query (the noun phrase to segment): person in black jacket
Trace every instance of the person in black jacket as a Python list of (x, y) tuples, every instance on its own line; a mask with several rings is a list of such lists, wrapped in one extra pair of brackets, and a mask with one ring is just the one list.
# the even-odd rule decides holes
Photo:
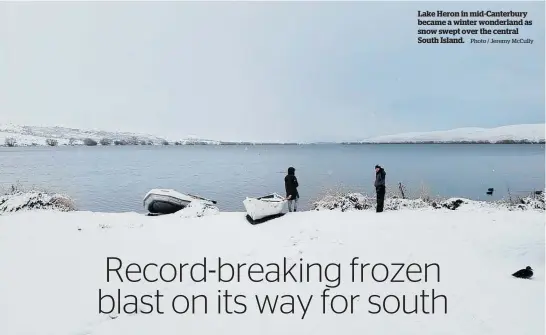
[(377, 203), (376, 212), (383, 212), (385, 194), (386, 192), (385, 182), (386, 176), (386, 172), (381, 166), (377, 165), (375, 166), (376, 176), (374, 184), (374, 185), (376, 189), (377, 197)]
[(284, 179), (285, 184), (286, 198), (288, 201), (288, 207), (290, 212), (294, 211), (295, 213), (297, 210), (297, 205), (299, 197), (299, 194), (297, 189), (299, 185), (297, 179), (295, 175), (295, 167), (288, 167), (288, 173)]

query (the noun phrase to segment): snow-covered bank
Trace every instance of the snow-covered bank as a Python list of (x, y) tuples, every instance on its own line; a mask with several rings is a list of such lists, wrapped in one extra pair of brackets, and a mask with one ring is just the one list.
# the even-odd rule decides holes
[[(492, 201), (476, 201), (463, 198), (453, 198), (441, 200), (419, 198), (413, 199), (404, 199), (394, 196), (388, 196), (385, 200), (385, 211), (434, 209), (467, 210), (476, 210), (480, 209), (520, 211), (531, 210), (544, 211), (546, 207), (544, 190), (538, 194), (516, 198), (511, 201), (506, 200)], [(0, 197), (0, 214), (24, 211), (46, 210), (67, 211), (73, 211), (77, 210), (75, 203), (69, 196), (61, 194), (47, 192), (39, 190), (25, 190), (20, 186), (12, 186), (10, 190)], [(376, 197), (357, 193), (347, 193), (338, 192), (328, 194), (312, 204), (311, 210), (316, 211), (334, 210), (342, 212), (364, 210), (375, 210), (376, 202)], [(219, 208), (202, 202), (196, 201), (184, 209), (176, 213), (176, 215), (185, 218), (199, 217), (216, 214), (220, 212)]]
[[(510, 200), (505, 199), (497, 201), (478, 201), (461, 198), (452, 198), (440, 200), (419, 198), (415, 199), (404, 199), (396, 197), (386, 197), (384, 206), (387, 211), (392, 210), (411, 209), (415, 210), (424, 209), (442, 209), (459, 210), (463, 208), (467, 210), (487, 209), (494, 210), (500, 209), (513, 211), (532, 210), (544, 211), (546, 207), (545, 204), (545, 192), (543, 191), (538, 194), (517, 198)], [(340, 212), (359, 210), (374, 210), (376, 206), (376, 197), (372, 196), (364, 195), (360, 193), (334, 193), (323, 197), (323, 198), (313, 203), (312, 210), (318, 211), (329, 210), (342, 211)]]
[[(0, 215), (18, 212), (29, 211), (59, 211), (61, 212), (76, 211), (77, 207), (72, 199), (65, 195), (54, 193), (50, 193), (37, 190), (25, 191), (12, 186), (12, 190), (0, 196)], [(191, 203), (185, 208), (175, 213), (176, 216), (183, 218), (196, 218), (205, 216), (218, 214), (220, 211), (216, 206), (210, 205), (200, 201), (196, 201)]]
[[(114, 214), (83, 212), (31, 211), (0, 215), (0, 335), (36, 334), (74, 335), (207, 334), (397, 334), (533, 335), (544, 333), (544, 213), (539, 211), (481, 210), (470, 207), (466, 210), (434, 209), (386, 211), (380, 215), (371, 211), (316, 211), (288, 214), (280, 218), (255, 226), (248, 224), (243, 213), (218, 213), (197, 218), (185, 218), (181, 215), (150, 217), (134, 213)], [(219, 271), (225, 281), (232, 275), (229, 266), (207, 273), (207, 282), (191, 282), (190, 267), (177, 264), (203, 262), (205, 256), (208, 270), (218, 267), (218, 262), (247, 263), (240, 268), (241, 282), (218, 282)], [(152, 295), (145, 305), (139, 299), (136, 314), (128, 314), (134, 306), (126, 305), (128, 312), (99, 314), (99, 294), (116, 296), (119, 288), (122, 305), (133, 300), (125, 295)], [(274, 315), (258, 313), (256, 298), (263, 299), (264, 294), (295, 295), (294, 314), (283, 315), (279, 309)], [(310, 270), (308, 283), (305, 270), (303, 283), (294, 282), (282, 273), (283, 256), (288, 263), (321, 262), (323, 274), (328, 263), (340, 263), (340, 278), (334, 265), (329, 266), (321, 284), (316, 266)], [(174, 270), (183, 277), (182, 281), (145, 283), (141, 272), (148, 263), (176, 263)], [(250, 263), (266, 264), (273, 262), (281, 264), (281, 283), (252, 282), (248, 279)], [(423, 290), (428, 294), (446, 296), (435, 300), (435, 314), (422, 314), (422, 308), (431, 313), (430, 295), (422, 306), (419, 298), (419, 314), (387, 314), (379, 303), (390, 294), (386, 307), (391, 312), (396, 309), (396, 298), (406, 297), (406, 310), (413, 309)], [(196, 299), (195, 314), (175, 314), (171, 301), (181, 295), (204, 295)], [(335, 294), (360, 296), (353, 299), (353, 313), (336, 314), (331, 311), (330, 301)], [(510, 274), (528, 265), (533, 267), (536, 275), (530, 281), (513, 278)], [(336, 287), (336, 278), (340, 279), (339, 286), (327, 292), (327, 313), (322, 315), (322, 294), (327, 285)], [(249, 275), (256, 281), (265, 276), (257, 265)], [(146, 267), (146, 279), (155, 280), (157, 267)], [(350, 263), (355, 257), (357, 262), (371, 266), (357, 265), (353, 284)], [(375, 283), (371, 273), (379, 280), (385, 277), (385, 267), (377, 263), (384, 263), (389, 270), (389, 280)], [(241, 313), (225, 313), (225, 289), (231, 295), (227, 309)], [(105, 297), (101, 308), (105, 311), (111, 310), (111, 298)], [(140, 264), (116, 271), (118, 259), (126, 266), (132, 262)], [(107, 283), (107, 257), (112, 257), (110, 277), (111, 282)], [(173, 268), (165, 266), (164, 279), (172, 278)], [(197, 265), (193, 274), (197, 280), (205, 273)], [(173, 307), (180, 311), (185, 306), (180, 296)], [(432, 262), (440, 267), (430, 267), (426, 283), (423, 271)], [(338, 297), (333, 306), (340, 311), (342, 299)], [(159, 292), (159, 315), (153, 296)], [(222, 314), (218, 314), (218, 295), (221, 299)], [(398, 273), (399, 266), (391, 263), (404, 264), (404, 269)], [(282, 297), (279, 304), (289, 301), (289, 297)], [(290, 306), (284, 304), (282, 310), (287, 312)], [(203, 311), (206, 298), (207, 314)], [(153, 307), (154, 313), (144, 314)], [(118, 274), (126, 279), (121, 283)], [(297, 277), (297, 267), (292, 273)]]

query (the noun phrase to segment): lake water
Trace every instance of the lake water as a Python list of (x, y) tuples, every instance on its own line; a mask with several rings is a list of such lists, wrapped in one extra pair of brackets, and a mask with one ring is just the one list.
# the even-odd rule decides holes
[[(399, 181), (407, 188), (407, 193), (416, 194), (423, 188), (431, 196), (439, 195), (446, 197), (457, 196), (475, 199), (497, 199), (507, 196), (509, 188), (512, 195), (519, 195), (545, 188), (545, 145), (437, 145), (425, 144), (421, 145), (376, 145), (234, 146), (172, 146), (44, 147), (0, 148), (0, 186), (6, 188), (14, 182), (72, 196), (80, 210), (112, 212), (134, 211), (144, 213), (142, 198), (151, 188), (170, 188), (183, 192), (198, 194), (218, 201), (218, 207), (224, 211), (244, 211), (242, 202), (246, 196), (258, 196), (274, 192), (284, 194), (284, 177), (288, 166), (294, 166), (300, 183), (300, 209), (309, 209), (311, 203), (330, 189), (340, 189), (373, 194), (374, 164), (383, 165), (387, 173), (387, 183), (391, 191), (397, 192)], [(493, 196), (486, 196), (486, 190), (491, 187), (495, 189)]]

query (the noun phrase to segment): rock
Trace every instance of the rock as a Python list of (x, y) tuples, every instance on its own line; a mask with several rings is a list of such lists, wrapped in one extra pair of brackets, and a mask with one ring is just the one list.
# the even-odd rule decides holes
[(461, 206), (464, 202), (462, 199), (455, 199), (442, 204), (441, 207), (443, 207), (451, 210), (455, 210)]

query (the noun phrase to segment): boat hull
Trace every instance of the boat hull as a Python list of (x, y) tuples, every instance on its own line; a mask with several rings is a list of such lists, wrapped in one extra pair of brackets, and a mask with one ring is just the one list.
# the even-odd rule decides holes
[(184, 194), (168, 189), (154, 189), (147, 193), (143, 201), (144, 208), (150, 213), (155, 214), (171, 214), (183, 209), (189, 205), (192, 201), (197, 201), (209, 204), (214, 204), (214, 201), (192, 195)]
[(149, 213), (156, 214), (171, 214), (176, 212), (185, 208), (190, 203), (184, 205), (180, 204), (176, 204), (172, 202), (168, 201), (155, 200), (151, 200), (146, 207), (146, 209)]
[(280, 215), (284, 214), (288, 212), (288, 204), (286, 200), (282, 197), (276, 194), (270, 195), (258, 198), (251, 198), (247, 197), (243, 202), (244, 206), (249, 217), (254, 221), (259, 220), (266, 218)]

